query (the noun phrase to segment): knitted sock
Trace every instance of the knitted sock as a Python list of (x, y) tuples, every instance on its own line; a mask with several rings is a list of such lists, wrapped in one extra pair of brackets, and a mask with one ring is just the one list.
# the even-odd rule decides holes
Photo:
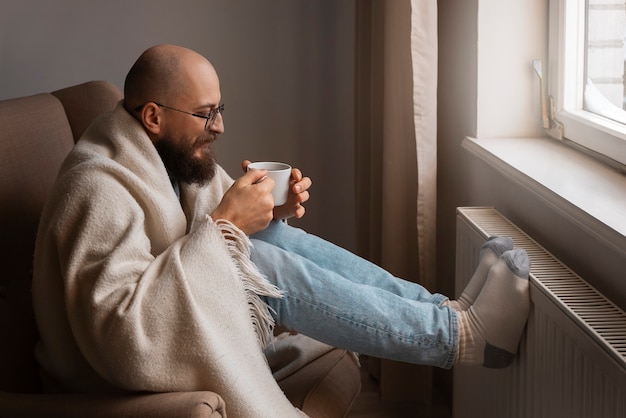
[(530, 270), (530, 262), (524, 250), (518, 249), (505, 252), (491, 268), (484, 286), (473, 305), (466, 311), (457, 312), (459, 336), (459, 348), (455, 364), (470, 365), (481, 365), (491, 368), (500, 368), (509, 366), (514, 359), (527, 319), (530, 308), (528, 275)]
[(443, 304), (449, 306), (458, 311), (463, 311), (468, 309), (473, 304), (480, 292), (487, 278), (488, 272), (492, 266), (504, 252), (513, 249), (513, 242), (511, 238), (507, 237), (500, 237), (492, 236), (482, 245), (479, 255), (479, 264), (469, 282), (458, 299), (448, 301)]

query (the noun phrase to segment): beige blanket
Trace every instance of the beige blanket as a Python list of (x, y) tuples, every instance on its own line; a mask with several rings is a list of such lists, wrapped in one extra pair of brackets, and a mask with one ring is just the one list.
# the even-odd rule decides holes
[[(271, 337), (272, 319), (259, 294), (278, 297), (280, 293), (260, 275), (248, 257), (250, 242), (233, 224), (208, 217), (233, 181), (220, 167), (215, 180), (205, 187), (183, 187), (180, 203), (170, 183), (162, 162), (142, 128), (119, 104), (114, 112), (99, 119), (86, 133), (65, 162), (41, 221), (36, 248), (33, 293), (41, 340), (36, 352), (49, 388), (61, 391), (96, 392), (121, 390), (136, 391), (215, 391), (225, 398), (229, 417), (288, 417), (301, 415), (283, 395), (268, 367), (262, 349)], [(225, 231), (235, 239), (224, 240)]]

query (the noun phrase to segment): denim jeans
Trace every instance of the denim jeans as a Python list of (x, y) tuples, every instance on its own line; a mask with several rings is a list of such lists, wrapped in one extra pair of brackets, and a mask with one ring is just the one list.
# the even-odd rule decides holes
[(394, 277), (383, 269), (327, 241), (281, 222), (273, 221), (267, 229), (252, 236), (251, 259), (268, 279), (285, 293), (283, 299), (266, 298), (266, 301), (275, 312), (276, 323), (330, 345), (372, 356), (407, 362), (448, 368), (452, 366), (458, 347), (458, 333), (457, 316), (453, 309), (440, 305), (447, 299), (444, 295), (430, 293), (420, 285)]

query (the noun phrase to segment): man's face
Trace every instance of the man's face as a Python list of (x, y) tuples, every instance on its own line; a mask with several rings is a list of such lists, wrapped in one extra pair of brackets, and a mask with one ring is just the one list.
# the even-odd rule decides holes
[(207, 183), (214, 177), (216, 170), (216, 162), (214, 153), (210, 145), (216, 138), (217, 134), (205, 131), (202, 127), (202, 134), (199, 136), (182, 137), (177, 133), (165, 132), (163, 138), (155, 142), (155, 146), (165, 165), (170, 175), (180, 181), (190, 184), (196, 183), (202, 185)]
[(159, 107), (166, 122), (163, 126), (163, 130), (154, 144), (171, 176), (180, 181), (191, 184), (206, 184), (214, 177), (217, 163), (211, 145), (224, 130), (222, 116), (218, 113), (212, 124), (207, 124), (205, 119), (184, 112), (206, 115), (218, 106), (221, 96), (216, 75), (209, 73), (202, 77), (197, 77), (198, 82), (190, 81), (190, 87), (187, 94), (182, 94), (174, 100), (175, 104), (163, 103), (183, 112), (164, 107)]

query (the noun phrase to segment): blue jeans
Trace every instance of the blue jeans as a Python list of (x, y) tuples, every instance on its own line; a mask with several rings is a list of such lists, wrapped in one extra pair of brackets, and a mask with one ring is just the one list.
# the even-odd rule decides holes
[(268, 279), (285, 293), (282, 299), (266, 298), (266, 302), (276, 311), (276, 323), (330, 345), (372, 356), (413, 363), (448, 368), (452, 366), (458, 347), (458, 333), (457, 316), (453, 309), (440, 305), (448, 298), (439, 294), (432, 294), (420, 285), (394, 277), (383, 269), (327, 241), (281, 222), (273, 221), (267, 229), (251, 237), (253, 244), (251, 259)]

